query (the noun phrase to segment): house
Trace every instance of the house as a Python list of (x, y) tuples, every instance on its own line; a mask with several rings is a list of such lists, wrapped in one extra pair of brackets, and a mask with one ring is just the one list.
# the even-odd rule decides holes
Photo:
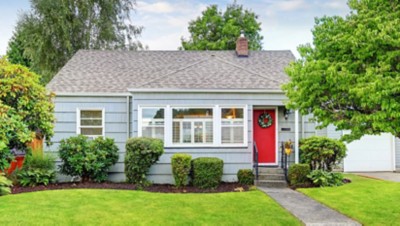
[[(144, 136), (164, 139), (165, 151), (158, 163), (150, 169), (149, 180), (158, 183), (173, 183), (170, 161), (171, 156), (178, 152), (191, 154), (193, 158), (203, 156), (218, 157), (224, 160), (224, 181), (235, 181), (238, 169), (252, 168), (254, 156), (254, 142), (259, 150), (258, 161), (260, 165), (280, 167), (281, 142), (292, 140), (297, 151), (299, 138), (317, 134), (330, 135), (330, 130), (317, 131), (309, 116), (299, 116), (298, 112), (285, 109), (284, 104), (286, 98), (280, 87), (289, 80), (283, 69), (295, 58), (290, 51), (248, 51), (246, 38), (239, 37), (236, 51), (107, 51), (79, 50), (46, 87), (55, 93), (55, 113), (57, 121), (55, 127), (54, 145), (49, 147), (49, 151), (56, 151), (60, 140), (78, 134), (83, 134), (91, 137), (104, 136), (115, 139), (120, 151), (119, 161), (110, 171), (110, 179), (116, 181), (124, 180), (124, 156), (126, 140), (130, 137)], [(296, 150), (289, 158), (289, 162), (298, 162), (299, 156)], [(396, 166), (400, 167), (400, 155)]]

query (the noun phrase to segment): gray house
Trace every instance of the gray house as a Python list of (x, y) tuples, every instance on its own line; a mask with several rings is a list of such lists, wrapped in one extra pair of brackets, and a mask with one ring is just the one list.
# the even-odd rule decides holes
[[(297, 112), (289, 111), (284, 107), (285, 96), (280, 87), (289, 80), (283, 69), (295, 58), (290, 51), (247, 51), (247, 39), (239, 37), (236, 51), (88, 51), (82, 50), (76, 53), (47, 86), (49, 90), (55, 92), (55, 113), (56, 117), (54, 145), (50, 146), (48, 151), (56, 151), (60, 140), (78, 134), (83, 134), (90, 137), (103, 136), (115, 139), (120, 151), (119, 162), (111, 168), (110, 179), (116, 181), (124, 180), (124, 162), (125, 142), (130, 137), (146, 136), (164, 139), (165, 153), (158, 163), (151, 168), (149, 179), (157, 183), (173, 183), (170, 161), (171, 156), (178, 152), (191, 154), (194, 158), (202, 156), (218, 157), (224, 160), (224, 181), (235, 181), (237, 170), (244, 168), (252, 168), (254, 156), (253, 152), (255, 143), (259, 152), (258, 161), (260, 165), (279, 167), (281, 154), (280, 148), (281, 142), (292, 140), (297, 151), (299, 138), (317, 134), (329, 135), (329, 128), (322, 131), (315, 130), (315, 124), (306, 116), (299, 116)], [(289, 157), (291, 162), (298, 162), (298, 152), (296, 151)], [(400, 153), (397, 158), (400, 165)], [(338, 133), (332, 130), (333, 136)]]

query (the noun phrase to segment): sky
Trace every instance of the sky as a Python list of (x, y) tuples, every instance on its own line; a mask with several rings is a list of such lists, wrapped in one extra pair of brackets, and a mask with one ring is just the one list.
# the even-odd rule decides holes
[[(264, 35), (263, 46), (263, 50), (291, 50), (298, 58), (297, 47), (301, 44), (312, 43), (312, 35), (311, 31), (314, 25), (314, 17), (331, 16), (335, 15), (344, 16), (351, 12), (346, 4), (347, 0), (261, 0), (257, 1), (251, 0), (237, 0), (237, 3), (243, 5), (244, 8), (251, 10), (257, 14), (262, 28), (261, 35)], [(196, 19), (207, 6), (213, 4), (217, 4), (220, 10), (225, 10), (226, 6), (234, 1), (232, 0), (221, 0), (217, 1), (199, 0), (187, 1), (189, 0), (154, 0), (142, 1), (137, 0), (136, 12), (131, 19), (133, 24), (145, 27), (139, 40), (144, 44), (148, 46), (150, 50), (176, 50), (181, 44), (181, 37), (188, 38), (189, 34), (187, 29), (189, 21)], [(24, 11), (30, 10), (30, 5), (29, 0), (0, 0), (0, 55), (5, 55), (8, 43), (11, 37), (19, 15)]]

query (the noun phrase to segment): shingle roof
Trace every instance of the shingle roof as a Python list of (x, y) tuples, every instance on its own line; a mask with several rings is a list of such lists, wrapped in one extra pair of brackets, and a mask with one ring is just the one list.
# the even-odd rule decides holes
[(290, 51), (250, 51), (249, 57), (237, 57), (234, 51), (115, 51), (79, 50), (72, 58), (59, 72), (47, 86), (49, 90), (61, 93), (119, 93), (126, 92), (130, 89), (253, 89), (280, 90), (280, 86), (289, 79), (284, 72), (284, 68), (295, 58)]

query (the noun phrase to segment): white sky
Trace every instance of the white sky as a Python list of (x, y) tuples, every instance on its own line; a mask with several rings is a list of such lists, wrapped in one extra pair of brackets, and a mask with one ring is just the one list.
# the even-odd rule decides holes
[[(314, 18), (326, 15), (330, 16), (335, 15), (344, 16), (350, 12), (345, 0), (262, 0), (258, 1), (246, 0), (236, 1), (247, 9), (251, 9), (259, 16), (259, 20), (262, 24), (262, 30), (261, 34), (264, 36), (263, 47), (266, 50), (285, 50), (290, 49), (297, 57), (298, 54), (296, 49), (298, 45), (312, 42), (312, 37), (311, 30), (314, 25)], [(181, 37), (190, 37), (187, 29), (189, 21), (194, 19), (201, 15), (201, 11), (211, 4), (218, 4), (220, 9), (225, 9), (227, 4), (233, 3), (233, 0), (222, 0), (216, 1), (198, 0), (194, 1), (176, 0), (167, 1), (151, 0), (146, 1), (142, 0), (137, 1), (137, 12), (132, 16), (132, 20), (135, 25), (141, 25), (145, 27), (144, 31), (139, 39), (142, 43), (149, 46), (150, 50), (176, 50), (180, 45), (180, 41)], [(0, 55), (5, 55), (8, 42), (11, 36), (19, 14), (23, 10), (29, 10), (29, 0), (0, 0)]]

